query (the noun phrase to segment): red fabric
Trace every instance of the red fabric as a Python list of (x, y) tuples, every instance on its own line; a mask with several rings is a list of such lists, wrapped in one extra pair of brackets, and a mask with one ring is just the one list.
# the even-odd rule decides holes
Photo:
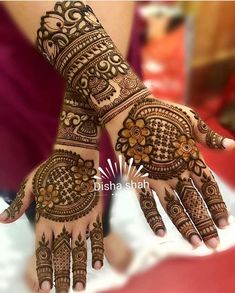
[(164, 261), (158, 265), (142, 274), (135, 276), (122, 288), (113, 290), (105, 291), (107, 293), (141, 293), (145, 292), (150, 293), (220, 293), (235, 293), (235, 287), (234, 277), (235, 273), (235, 248), (233, 248), (224, 252), (205, 257), (187, 258), (171, 258)]

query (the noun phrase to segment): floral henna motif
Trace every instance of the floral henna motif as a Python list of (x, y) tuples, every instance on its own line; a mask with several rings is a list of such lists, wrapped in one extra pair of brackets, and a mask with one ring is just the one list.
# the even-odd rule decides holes
[(94, 162), (90, 160), (83, 160), (78, 154), (63, 150), (55, 150), (54, 153), (37, 171), (33, 181), (33, 191), (36, 197), (37, 207), (37, 221), (40, 216), (53, 220), (62, 222), (74, 220), (86, 215), (98, 204), (98, 193), (94, 189), (94, 184), (95, 180), (93, 177), (96, 173), (94, 166)]
[(86, 245), (84, 239), (83, 241), (80, 233), (78, 237), (78, 238), (75, 242), (75, 246), (72, 251), (73, 267), (73, 288), (75, 287), (78, 282), (82, 282), (84, 289), (86, 284), (87, 262), (87, 252)]
[(202, 189), (202, 194), (208, 207), (213, 219), (217, 223), (219, 219), (228, 217), (228, 212), (225, 204), (220, 193), (218, 186), (212, 177), (209, 176), (204, 172), (201, 180), (203, 184), (202, 183), (201, 191)]
[(70, 283), (70, 254), (71, 250), (70, 245), (70, 238), (71, 236), (64, 226), (64, 228), (61, 233), (55, 238), (53, 246), (53, 257), (55, 280), (55, 286), (57, 291), (60, 292), (65, 292), (69, 289)]
[(141, 208), (146, 218), (146, 219), (154, 233), (161, 229), (165, 230), (165, 227), (162, 220), (161, 216), (158, 211), (157, 208), (156, 203), (154, 199), (152, 194), (150, 194), (150, 192), (143, 188), (140, 193), (140, 202)]
[(62, 75), (65, 79), (69, 88), (76, 93), (76, 98), (73, 97), (69, 102), (77, 104), (80, 98), (85, 99), (90, 106), (97, 111), (102, 123), (105, 123), (135, 102), (150, 94), (149, 92), (132, 71), (111, 40), (101, 25), (90, 7), (79, 1), (65, 1), (63, 2), (57, 2), (53, 11), (48, 12), (42, 17), (41, 26), (38, 31), (37, 46), (43, 54)]
[(91, 251), (92, 249), (92, 266), (93, 268), (96, 261), (100, 261), (103, 266), (103, 256), (104, 252), (103, 241), (103, 233), (102, 224), (99, 217), (97, 217), (96, 222), (93, 223), (93, 228), (90, 232), (91, 246), (92, 246)]
[(165, 191), (166, 195), (164, 199), (165, 199), (166, 203), (166, 210), (168, 215), (181, 234), (183, 235), (183, 237), (189, 241), (193, 235), (195, 235), (199, 236), (189, 219), (184, 209), (175, 195), (171, 194), (166, 190)]
[(126, 161), (133, 157), (135, 166), (143, 165), (142, 172), (149, 173), (150, 178), (167, 180), (179, 176), (184, 170), (189, 170), (200, 176), (205, 166), (204, 162), (199, 157), (199, 152), (193, 138), (193, 134), (190, 117), (182, 110), (174, 106), (170, 106), (155, 99), (148, 98), (134, 105), (123, 124), (124, 128), (119, 131), (116, 146), (116, 150), (121, 152), (125, 155)]
[(38, 245), (39, 245), (36, 251), (36, 262), (37, 272), (40, 288), (44, 281), (48, 281), (51, 285), (51, 289), (53, 285), (53, 280), (52, 261), (52, 255), (51, 250), (49, 247), (49, 241), (45, 239), (45, 234), (43, 233), (41, 240), (40, 240)]
[(190, 179), (179, 179), (179, 181), (176, 187), (176, 190), (181, 200), (189, 215), (196, 227), (202, 237), (204, 241), (206, 241), (211, 238), (219, 236), (218, 235), (215, 226), (208, 213), (204, 203), (201, 197), (197, 192), (193, 186)]
[(19, 191), (16, 195), (16, 197), (11, 204), (6, 210), (7, 216), (7, 220), (11, 220), (15, 219), (15, 217), (19, 214), (21, 209), (23, 205), (23, 200), (25, 196), (25, 189), (27, 181), (26, 179), (21, 186)]

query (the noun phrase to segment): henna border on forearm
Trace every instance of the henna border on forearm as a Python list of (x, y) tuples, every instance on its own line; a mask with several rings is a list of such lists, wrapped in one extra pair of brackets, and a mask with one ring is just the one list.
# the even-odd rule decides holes
[(196, 190), (192, 184), (191, 179), (179, 179), (176, 187), (176, 191), (188, 213), (204, 241), (206, 241), (214, 237), (219, 237), (215, 226), (211, 218), (201, 197)]
[(66, 229), (64, 226), (63, 229), (61, 233), (55, 238), (53, 245), (53, 262), (54, 266), (55, 282), (55, 286), (57, 291), (62, 293), (64, 289), (66, 293), (70, 286), (70, 255), (71, 251), (70, 242), (71, 235), (70, 234)]
[(161, 230), (166, 230), (160, 214), (158, 211), (156, 203), (153, 196), (152, 192), (153, 191), (149, 191), (144, 188), (139, 192), (140, 196), (140, 205), (142, 210), (149, 225), (155, 234), (158, 230), (163, 229)]
[(87, 250), (85, 241), (83, 240), (81, 235), (80, 233), (74, 245), (75, 246), (72, 250), (73, 268), (73, 287), (74, 289), (76, 285), (78, 282), (82, 282), (84, 289), (86, 285), (87, 263)]
[(92, 255), (92, 266), (94, 269), (94, 265), (96, 261), (100, 261), (102, 266), (103, 264), (104, 251), (103, 236), (103, 230), (101, 221), (99, 216), (97, 216), (96, 222), (93, 223), (93, 228), (90, 232), (91, 245)]
[(52, 255), (51, 250), (49, 247), (49, 240), (46, 240), (46, 239), (44, 232), (38, 244), (38, 248), (36, 250), (36, 267), (40, 288), (44, 281), (48, 281), (51, 285), (51, 289), (53, 286), (53, 279), (52, 260)]

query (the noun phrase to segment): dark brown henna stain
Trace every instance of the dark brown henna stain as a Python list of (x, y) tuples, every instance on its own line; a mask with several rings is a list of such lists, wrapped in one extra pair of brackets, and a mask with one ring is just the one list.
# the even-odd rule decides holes
[(26, 179), (21, 186), (19, 191), (16, 195), (16, 197), (7, 209), (5, 210), (7, 214), (7, 220), (14, 220), (15, 218), (20, 212), (23, 205), (23, 200), (25, 196), (25, 189), (27, 181)]
[(208, 213), (204, 203), (201, 197), (195, 189), (192, 184), (190, 179), (179, 179), (178, 184), (177, 182), (176, 190), (181, 200), (189, 215), (196, 227), (204, 241), (206, 241), (213, 237), (217, 237), (218, 235), (215, 226)]
[(64, 228), (61, 233), (55, 238), (53, 246), (53, 258), (55, 281), (55, 286), (57, 291), (59, 292), (63, 292), (63, 290), (67, 292), (70, 286), (70, 254), (71, 250), (70, 243), (70, 238), (71, 236), (64, 226)]
[(160, 214), (159, 213), (157, 209), (156, 203), (152, 194), (144, 188), (140, 191), (140, 205), (142, 210), (144, 214), (146, 219), (154, 233), (158, 233), (156, 232), (161, 229), (165, 230), (165, 227)]
[(88, 214), (98, 203), (98, 195), (97, 191), (94, 191), (94, 184), (95, 180), (93, 177), (96, 173), (94, 166), (94, 162), (91, 160), (83, 160), (79, 154), (63, 150), (55, 150), (52, 156), (43, 164), (40, 167), (37, 171), (33, 181), (33, 192), (36, 197), (37, 207), (36, 205), (38, 215), (52, 220), (62, 222), (75, 220)]
[(113, 118), (117, 114), (137, 101), (142, 99), (147, 96), (149, 92), (133, 72), (101, 25), (90, 7), (79, 1), (65, 1), (63, 2), (57, 2), (53, 11), (48, 12), (42, 17), (41, 26), (38, 31), (37, 44), (38, 48), (54, 67), (62, 74), (66, 81), (68, 86), (76, 93), (76, 98), (72, 98), (71, 103), (77, 103), (80, 98), (84, 99), (98, 112), (102, 123), (105, 123)]
[(102, 224), (100, 220), (99, 215), (96, 220), (97, 221), (93, 223), (93, 228), (90, 232), (91, 245), (92, 255), (92, 266), (93, 268), (96, 261), (100, 261), (102, 266), (103, 264), (103, 256), (104, 252), (103, 241), (103, 233)]
[(168, 215), (183, 237), (189, 241), (193, 235), (199, 236), (200, 237), (190, 221), (183, 207), (175, 195), (171, 194), (166, 190), (165, 191), (166, 195), (164, 199), (165, 199), (166, 203), (166, 211)]
[(42, 237), (38, 244), (38, 247), (36, 251), (36, 266), (39, 283), (40, 287), (44, 281), (48, 281), (51, 285), (51, 289), (53, 285), (53, 279), (52, 260), (52, 255), (51, 250), (49, 247), (49, 241), (45, 239), (45, 234), (43, 233)]
[(187, 113), (177, 107), (166, 104), (155, 99), (148, 98), (137, 104), (132, 108), (123, 124), (123, 128), (119, 131), (116, 146), (116, 150), (124, 154), (127, 163), (131, 157), (134, 159), (134, 165), (138, 166), (143, 165), (142, 173), (149, 173), (149, 178), (167, 180), (178, 176), (186, 170), (193, 172), (198, 175), (202, 174), (202, 170), (206, 167), (203, 161), (199, 157), (199, 152), (193, 137), (193, 132), (190, 118)]
[(75, 246), (72, 250), (73, 268), (73, 287), (74, 289), (76, 285), (78, 282), (82, 282), (84, 289), (86, 285), (87, 263), (87, 251), (86, 244), (84, 240), (83, 241), (80, 233), (78, 237), (78, 238), (75, 242)]
[(203, 197), (208, 207), (214, 221), (215, 221), (217, 224), (219, 219), (228, 217), (228, 212), (225, 204), (220, 193), (218, 186), (213, 177), (207, 176), (205, 172), (203, 172), (203, 176), (201, 180), (203, 184), (201, 188)]

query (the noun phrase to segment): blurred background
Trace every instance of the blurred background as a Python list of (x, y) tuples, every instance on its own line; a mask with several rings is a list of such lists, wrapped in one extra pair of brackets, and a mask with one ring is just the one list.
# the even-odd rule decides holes
[[(235, 2), (231, 1), (137, 1), (135, 5), (135, 10), (132, 30), (129, 42), (128, 60), (145, 83), (157, 98), (189, 105), (194, 108), (212, 128), (227, 136), (235, 138)], [(58, 100), (63, 98), (63, 82), (31, 44), (28, 43), (18, 30), (0, 3), (0, 139), (1, 143), (0, 162), (0, 208), (5, 208), (13, 199), (21, 181), (32, 168), (48, 156), (56, 134), (56, 128), (60, 107)], [(234, 223), (225, 231), (221, 232), (221, 243), (220, 252), (213, 253), (204, 247), (194, 252), (180, 237), (162, 211), (168, 230), (168, 236), (161, 240), (153, 236), (144, 220), (134, 196), (130, 195), (127, 202), (127, 197), (115, 197), (111, 215), (112, 228), (120, 234), (132, 249), (135, 256), (128, 273), (117, 273), (106, 262), (105, 269), (97, 273), (89, 269), (89, 279), (87, 292), (100, 292), (107, 288), (109, 293), (156, 293), (208, 293), (235, 292), (234, 276), (235, 272)], [(33, 236), (27, 219), (25, 217), (11, 226), (0, 226), (0, 293), (10, 293), (15, 291), (15, 283), (19, 293), (26, 293), (28, 289), (19, 281), (23, 278), (27, 258), (33, 251)], [(235, 151), (220, 153), (200, 146), (206, 161), (216, 174), (223, 195), (232, 215), (231, 222), (235, 214)], [(33, 206), (27, 213), (28, 219), (33, 219)], [(114, 285), (120, 288), (111, 290)]]

